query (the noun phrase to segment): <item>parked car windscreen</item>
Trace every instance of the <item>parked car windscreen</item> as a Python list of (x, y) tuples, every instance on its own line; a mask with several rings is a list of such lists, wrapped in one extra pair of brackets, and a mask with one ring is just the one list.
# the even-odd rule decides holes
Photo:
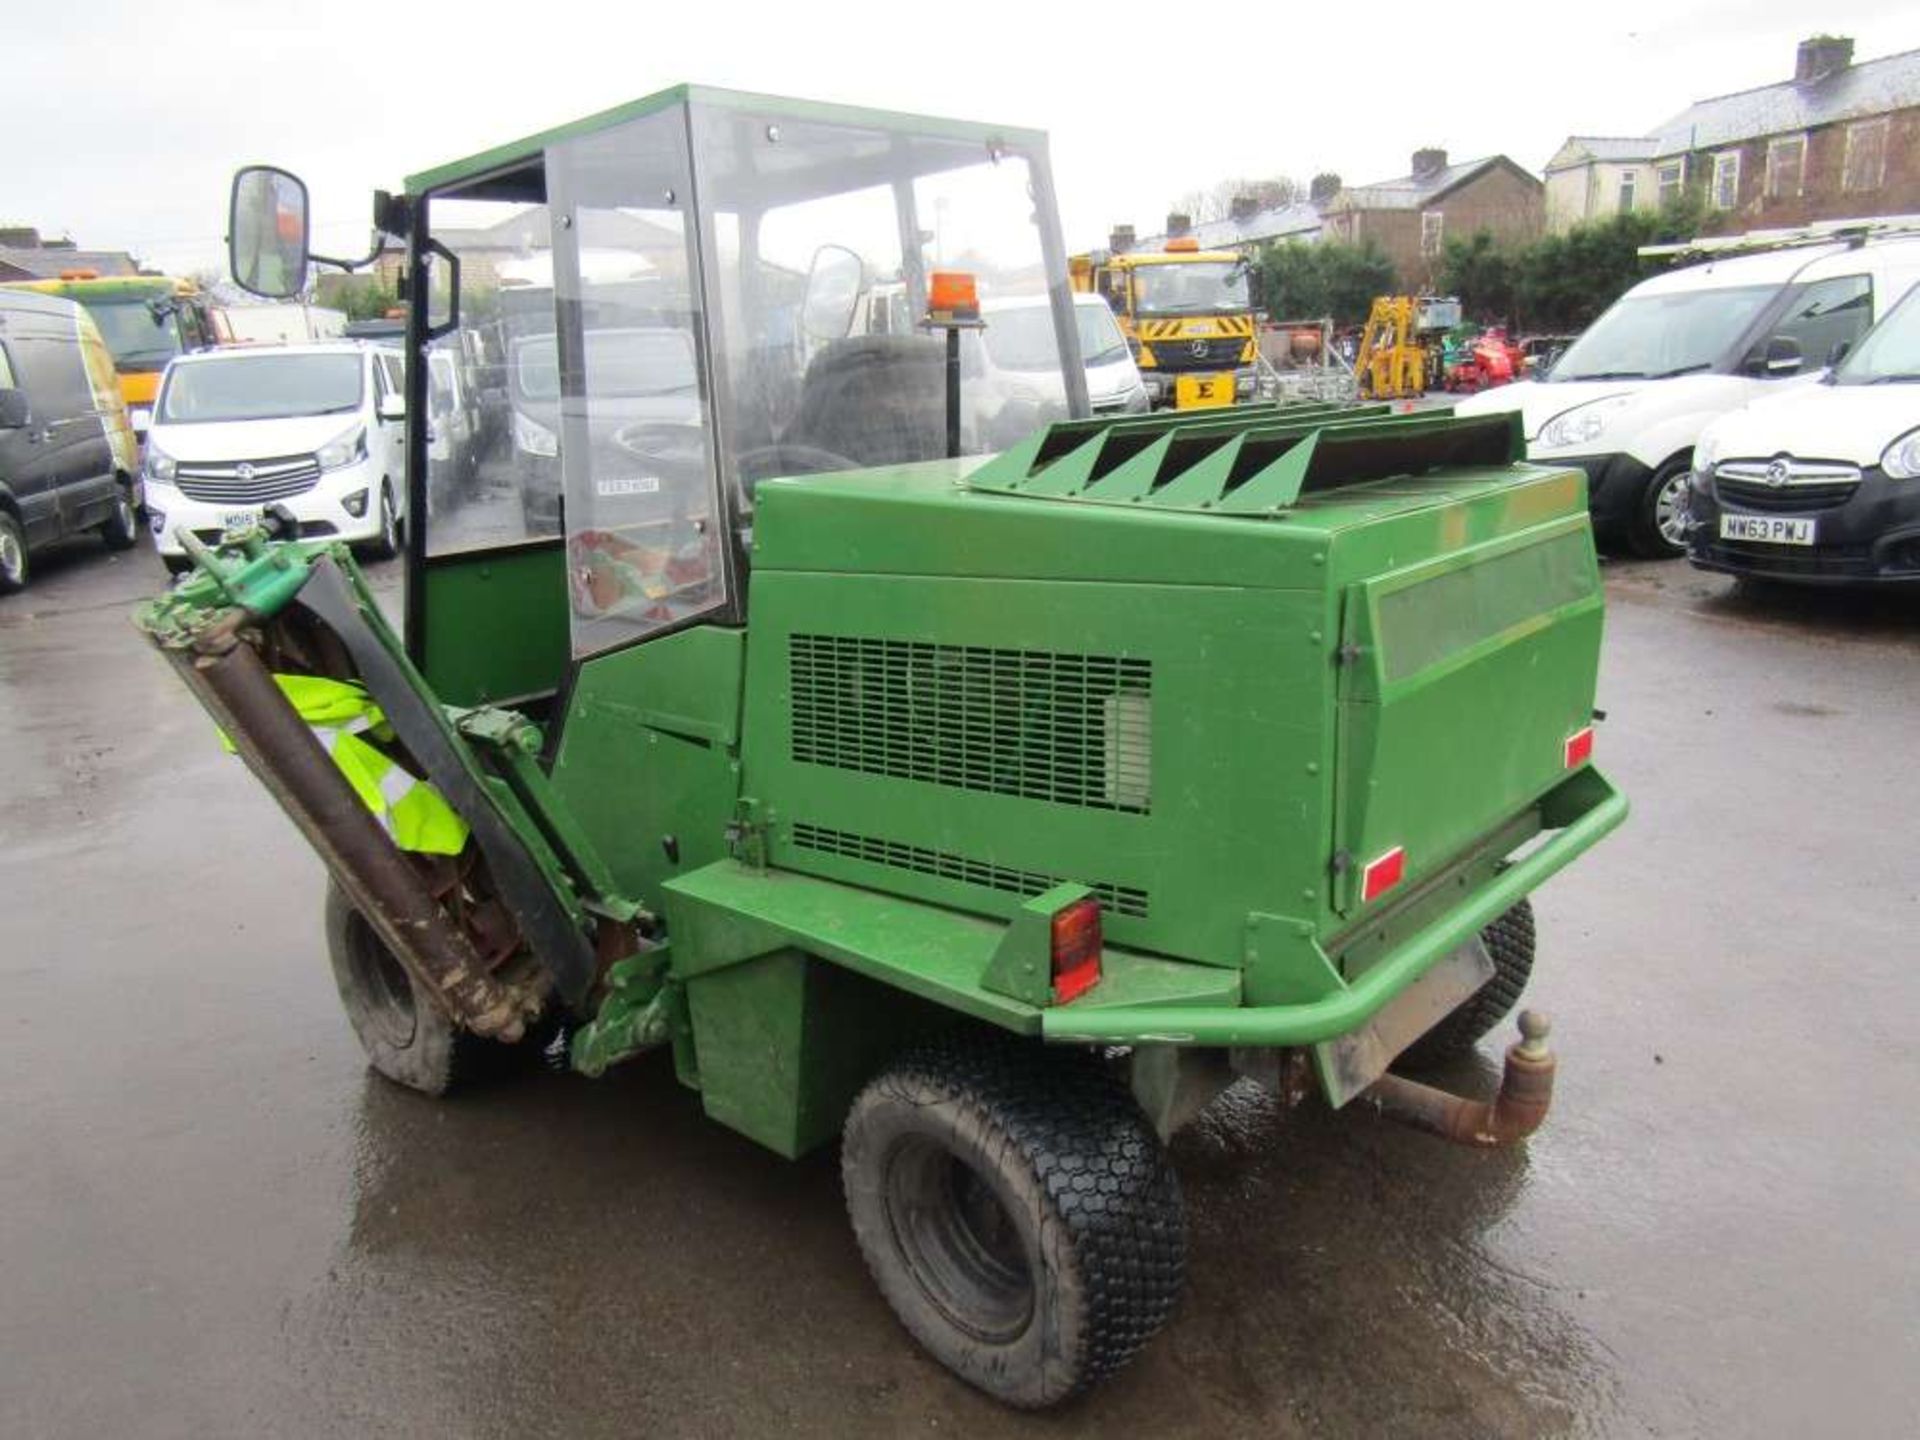
[[(1059, 354), (1050, 306), (1043, 299), (1032, 305), (988, 311), (982, 337), (994, 367), (1012, 371), (1059, 373)], [(1113, 363), (1127, 355), (1127, 345), (1115, 319), (1108, 308), (1075, 304), (1074, 310), (1083, 362), (1089, 368)]]
[[(696, 384), (694, 348), (685, 332), (663, 329), (601, 329), (588, 331), (584, 337), (587, 369), (595, 376), (594, 394), (604, 397), (649, 397), (694, 391)], [(560, 395), (555, 339), (551, 334), (524, 340), (515, 346), (515, 383), (525, 399), (554, 402)]]
[(363, 403), (364, 363), (362, 356), (348, 353), (315, 355), (261, 353), (177, 365), (172, 369), (160, 399), (156, 420), (171, 423), (213, 422), (296, 417), (355, 411)]
[(1781, 289), (1775, 284), (1678, 291), (1625, 297), (1608, 310), (1564, 353), (1549, 377), (1554, 382), (1611, 379), (1658, 379), (1712, 368), (1721, 363)]
[(1920, 286), (1916, 286), (1887, 314), (1878, 326), (1862, 339), (1857, 349), (1838, 367), (1833, 376), (1834, 384), (1851, 385), (1908, 382), (1920, 382)]

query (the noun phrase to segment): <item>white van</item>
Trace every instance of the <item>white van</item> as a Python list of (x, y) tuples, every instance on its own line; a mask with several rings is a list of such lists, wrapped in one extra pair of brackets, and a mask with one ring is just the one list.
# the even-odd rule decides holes
[[(1051, 308), (1045, 295), (986, 300), (982, 305), (983, 329), (964, 333), (962, 359), (963, 394), (986, 449), (997, 450), (1014, 443), (1047, 422), (1066, 418), (1067, 408)], [(1100, 295), (1074, 294), (1074, 310), (1091, 411), (1096, 416), (1146, 412), (1151, 404), (1144, 381), (1110, 307)]]
[(1800, 245), (1718, 259), (1655, 276), (1628, 291), (1567, 350), (1545, 379), (1498, 388), (1467, 399), (1456, 408), (1461, 415), (1522, 411), (1530, 459), (1584, 469), (1597, 538), (1651, 557), (1679, 555), (1686, 547), (1686, 495), (1695, 443), (1708, 422), (1778, 386), (1807, 383), (1861, 337), (1920, 277), (1920, 237)]
[(1917, 284), (1822, 382), (1771, 395), (1713, 421), (1699, 437), (1687, 510), (1690, 559), (1701, 568), (1763, 579), (1821, 583), (1920, 584), (1920, 288)]
[(337, 538), (365, 545), (369, 553), (383, 557), (396, 554), (405, 513), (405, 408), (401, 353), (350, 341), (269, 348), (220, 350), (176, 357), (169, 364), (156, 399), (145, 461), (146, 500), (151, 528), (163, 560), (176, 571), (189, 564), (179, 537), (183, 529), (210, 543), (225, 529), (256, 517), (267, 503), (279, 502), (299, 521), (301, 538)]

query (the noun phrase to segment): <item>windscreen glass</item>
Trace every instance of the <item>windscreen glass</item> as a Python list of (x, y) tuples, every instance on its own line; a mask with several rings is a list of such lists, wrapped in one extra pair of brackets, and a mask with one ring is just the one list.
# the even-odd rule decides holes
[(1036, 216), (1045, 210), (1044, 169), (1004, 143), (917, 134), (910, 121), (851, 123), (695, 102), (693, 135), (702, 204), (710, 209), (707, 278), (715, 345), (722, 476), (748, 507), (756, 484), (769, 478), (937, 459), (947, 455), (944, 335), (923, 328), (929, 275), (944, 269), (973, 275), (989, 335), (997, 324), (995, 302), (1027, 296), (1038, 309), (1011, 340), (1025, 373), (1051, 375), (1051, 385), (1011, 387), (992, 366), (966, 365), (961, 386), (959, 451), (967, 455), (1002, 449), (1045, 421), (1067, 415), (1062, 348), (1051, 305), (1067, 316), (1065, 275), (1051, 284)]
[(1566, 351), (1549, 376), (1555, 382), (1614, 379), (1657, 379), (1720, 367), (1734, 359), (1732, 349), (1758, 318), (1761, 310), (1781, 293), (1777, 285), (1711, 288), (1627, 296), (1609, 309)]
[(547, 160), (548, 195), (566, 238), (552, 253), (554, 294), (561, 323), (553, 335), (522, 337), (514, 348), (516, 408), (559, 439), (574, 654), (591, 654), (682, 622), (724, 604), (727, 559), (712, 455), (712, 431), (697, 362), (702, 321), (684, 110), (673, 108), (552, 147)]
[(1858, 347), (1840, 366), (1833, 377), (1835, 384), (1850, 385), (1889, 383), (1920, 383), (1920, 286), (1915, 286), (1860, 343)]
[[(516, 191), (531, 197), (542, 192), (537, 168), (524, 180), (511, 176), (495, 182), (490, 197), (432, 196), (428, 214), (433, 239), (455, 253), (460, 263), (459, 327), (433, 344), (429, 378), (428, 508), (424, 541), (429, 556), (559, 537), (561, 530), (560, 439), (554, 415), (554, 295), (549, 212), (544, 202), (511, 198)], [(537, 349), (545, 400), (529, 406), (516, 384), (514, 360), (530, 342)], [(437, 265), (430, 272), (432, 286), (444, 288), (449, 272)], [(434, 310), (444, 310), (445, 298), (436, 298)]]
[(111, 302), (93, 301), (87, 303), (87, 309), (103, 336), (118, 368), (132, 371), (161, 369), (172, 356), (183, 350), (176, 316), (170, 306), (152, 307), (142, 298)]
[(225, 422), (354, 412), (362, 404), (365, 362), (360, 353), (342, 352), (326, 354), (258, 354), (184, 363), (172, 369), (159, 400), (156, 419), (169, 423)]
[(1246, 267), (1231, 261), (1193, 261), (1141, 265), (1135, 268), (1134, 278), (1137, 312), (1162, 314), (1194, 314), (1246, 309), (1249, 303)]

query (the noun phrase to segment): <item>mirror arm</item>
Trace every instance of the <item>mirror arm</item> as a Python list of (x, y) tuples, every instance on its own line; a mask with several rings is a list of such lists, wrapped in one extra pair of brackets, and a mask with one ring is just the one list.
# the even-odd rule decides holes
[(386, 248), (385, 237), (406, 241), (412, 230), (412, 208), (406, 195), (397, 196), (383, 190), (376, 190), (374, 197), (374, 224), (375, 234), (372, 248), (367, 255), (355, 261), (323, 256), (309, 252), (309, 260), (314, 263), (325, 264), (350, 272), (363, 269), (375, 263)]

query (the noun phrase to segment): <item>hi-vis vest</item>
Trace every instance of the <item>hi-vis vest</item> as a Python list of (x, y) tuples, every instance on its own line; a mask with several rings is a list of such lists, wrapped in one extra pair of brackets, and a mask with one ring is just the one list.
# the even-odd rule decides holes
[(400, 849), (421, 853), (455, 855), (464, 848), (469, 829), (432, 785), (417, 778), (362, 738), (369, 733), (381, 741), (392, 737), (383, 715), (360, 684), (315, 676), (275, 674), (275, 682), (370, 811), (376, 816)]

